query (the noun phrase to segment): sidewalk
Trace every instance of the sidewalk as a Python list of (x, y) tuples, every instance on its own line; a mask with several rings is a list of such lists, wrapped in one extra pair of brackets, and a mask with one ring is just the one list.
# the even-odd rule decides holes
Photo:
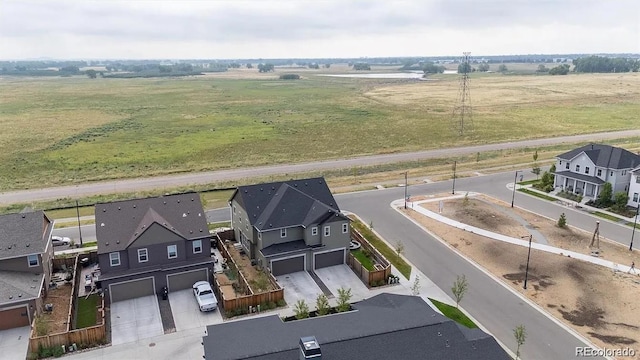
[[(431, 199), (408, 203), (411, 208), (423, 215), (438, 221), (465, 231), (504, 242), (525, 247), (529, 247), (529, 241), (515, 238), (496, 233), (465, 224), (438, 214), (418, 205), (424, 203), (450, 199), (458, 199), (464, 197), (464, 195), (453, 195), (445, 198)], [(531, 246), (534, 249), (564, 256), (606, 267), (614, 271), (620, 271), (627, 272), (630, 270), (630, 266), (623, 265), (599, 258), (543, 244), (537, 243), (532, 243)], [(403, 206), (404, 200), (396, 200), (392, 203), (392, 207), (398, 207)]]

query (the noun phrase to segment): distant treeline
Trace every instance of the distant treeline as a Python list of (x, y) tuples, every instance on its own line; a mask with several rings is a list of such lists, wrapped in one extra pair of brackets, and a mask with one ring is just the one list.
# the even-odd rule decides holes
[(640, 60), (636, 59), (624, 58), (619, 57), (615, 58), (596, 56), (589, 56), (591, 57), (580, 58), (573, 60), (574, 68), (574, 72), (593, 73), (602, 73), (625, 72), (638, 72), (640, 68)]
[(182, 76), (203, 75), (203, 73), (198, 71), (184, 72), (185, 71), (169, 72), (147, 71), (143, 71), (141, 72), (126, 72), (107, 74), (102, 75), (105, 78), (121, 78), (125, 79), (132, 78), (145, 78), (168, 77), (178, 77)]

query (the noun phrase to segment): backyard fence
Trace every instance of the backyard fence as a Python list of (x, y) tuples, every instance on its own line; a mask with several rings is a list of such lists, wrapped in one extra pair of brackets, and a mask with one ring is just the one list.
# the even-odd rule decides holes
[(357, 241), (361, 244), (361, 248), (367, 251), (373, 258), (374, 265), (376, 270), (367, 270), (350, 252), (347, 257), (347, 264), (361, 279), (368, 287), (376, 286), (376, 284), (386, 284), (387, 279), (391, 274), (391, 266), (389, 261), (374, 247), (367, 240), (357, 229), (351, 227), (351, 238)]
[(75, 344), (79, 347), (86, 347), (101, 344), (106, 342), (106, 329), (104, 305), (104, 297), (101, 297), (101, 303), (98, 310), (101, 314), (99, 324), (91, 327), (67, 331), (60, 333), (41, 336), (35, 336), (35, 318), (32, 323), (28, 348), (28, 354), (37, 353), (39, 348), (50, 348), (65, 345), (65, 347)]
[(250, 306), (255, 307), (262, 304), (269, 303), (277, 303), (284, 299), (284, 289), (281, 288), (272, 274), (267, 273), (269, 281), (275, 290), (258, 293), (254, 293), (248, 282), (226, 247), (227, 241), (233, 240), (233, 230), (231, 230), (217, 233), (218, 238), (217, 245), (218, 249), (225, 260), (229, 267), (234, 267), (239, 270), (237, 279), (239, 288), (242, 292), (247, 292), (250, 294), (231, 298), (226, 298), (221, 290), (221, 286), (217, 278), (215, 278), (215, 291), (217, 296), (221, 301), (222, 308), (227, 312), (239, 309), (248, 310)]

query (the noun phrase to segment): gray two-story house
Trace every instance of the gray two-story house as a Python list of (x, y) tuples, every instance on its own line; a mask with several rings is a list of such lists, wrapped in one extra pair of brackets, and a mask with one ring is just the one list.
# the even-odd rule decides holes
[(602, 144), (589, 144), (562, 154), (556, 157), (555, 187), (589, 198), (594, 199), (599, 195), (603, 185), (608, 182), (612, 185), (613, 193), (620, 192), (628, 193), (631, 176), (631, 171), (640, 164), (640, 156), (624, 149)]
[(53, 247), (51, 243), (51, 233), (54, 225), (42, 211), (0, 215), (0, 330), (30, 325), (35, 315), (42, 310), (42, 299), (46, 294), (51, 277), (53, 252)]
[(237, 187), (230, 200), (231, 222), (236, 240), (240, 242), (245, 251), (256, 264), (276, 276), (299, 271), (312, 271), (316, 269), (345, 263), (350, 241), (350, 219), (342, 214), (323, 177), (307, 179), (268, 183)]
[(107, 298), (112, 302), (161, 293), (163, 287), (167, 287), (169, 292), (189, 288), (197, 281), (210, 281), (214, 261), (211, 256), (211, 237), (209, 233), (205, 214), (198, 194), (194, 193), (103, 203), (95, 205), (96, 232), (100, 270), (99, 282), (102, 289), (108, 294)]

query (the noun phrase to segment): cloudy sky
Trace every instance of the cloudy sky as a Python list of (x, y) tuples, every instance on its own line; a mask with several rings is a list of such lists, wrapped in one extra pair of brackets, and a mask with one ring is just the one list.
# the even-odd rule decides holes
[(640, 0), (481, 0), (343, 1), (303, 0), (273, 1), (215, 0), (211, 1), (115, 0), (63, 0), (29, 1), (0, 0), (0, 59), (54, 58), (58, 59), (145, 58), (177, 59), (182, 58), (214, 58), (221, 59), (250, 58), (424, 56), (455, 55), (468, 50), (474, 55), (578, 53), (640, 53)]

